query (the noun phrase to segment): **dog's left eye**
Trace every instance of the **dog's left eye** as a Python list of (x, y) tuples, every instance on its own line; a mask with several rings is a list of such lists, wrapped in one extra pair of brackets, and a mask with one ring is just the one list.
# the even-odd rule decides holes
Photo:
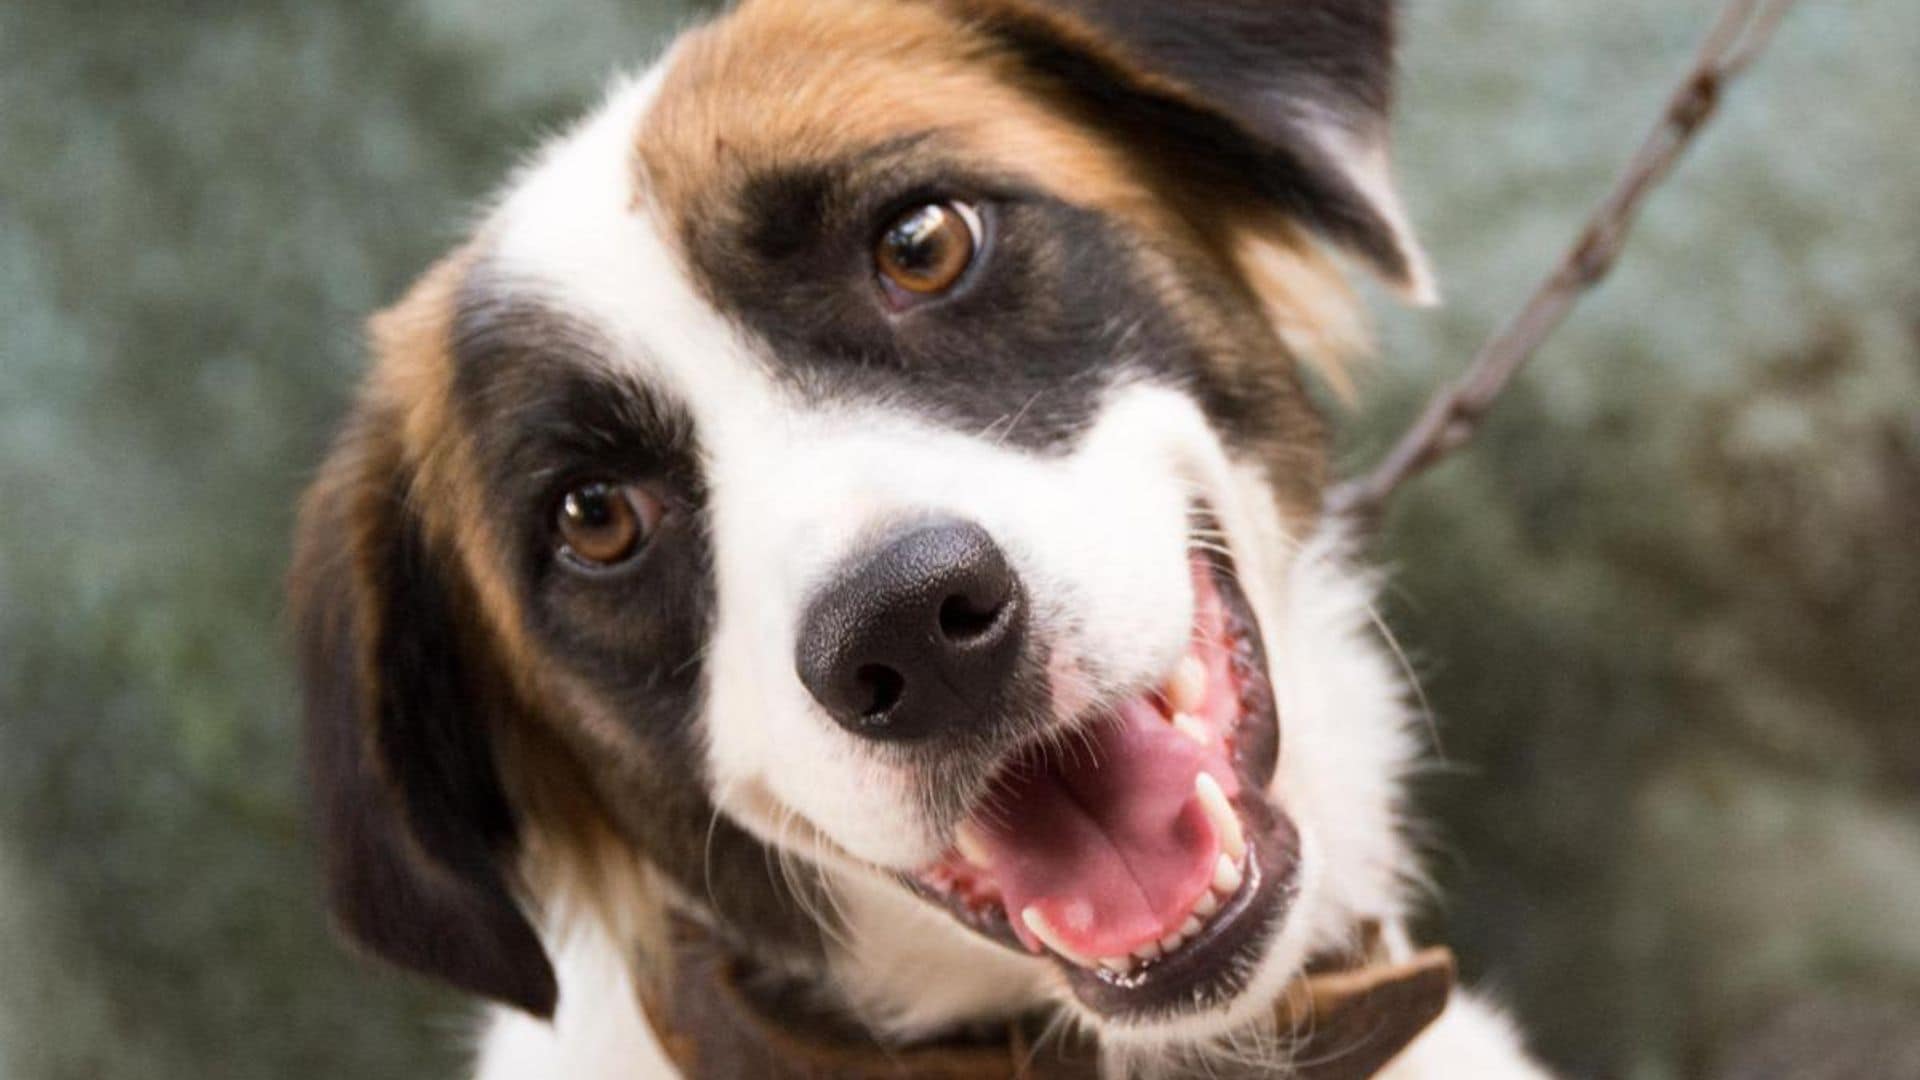
[(962, 201), (944, 201), (919, 205), (897, 216), (885, 228), (875, 246), (874, 259), (882, 287), (897, 305), (934, 297), (952, 289), (975, 259), (983, 236), (978, 209)]
[(660, 500), (640, 485), (594, 482), (575, 487), (563, 497), (555, 513), (555, 526), (564, 553), (577, 561), (600, 569), (626, 561), (640, 550), (664, 513)]

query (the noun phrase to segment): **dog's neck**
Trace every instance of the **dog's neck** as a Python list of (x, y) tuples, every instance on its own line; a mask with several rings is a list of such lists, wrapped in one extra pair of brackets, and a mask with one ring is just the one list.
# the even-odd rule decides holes
[[(689, 1080), (750, 1075), (772, 1080), (829, 1075), (855, 1080), (913, 1076), (965, 1080), (1012, 1076), (1040, 1080), (1091, 1080), (1103, 1074), (1101, 1051), (1092, 1041), (1049, 1028), (1029, 1015), (994, 1025), (975, 1025), (957, 1036), (903, 1047), (883, 1042), (870, 1031), (817, 1008), (811, 987), (763, 977), (697, 923), (682, 919), (673, 926), (670, 960), (641, 990), (643, 1010), (659, 1044)], [(1375, 925), (1357, 935), (1363, 944), (1354, 955), (1322, 958), (1291, 983), (1276, 1002), (1271, 1027), (1290, 1054), (1296, 1080), (1367, 1080), (1392, 1060), (1442, 1014), (1454, 982), (1454, 963), (1447, 949), (1430, 949), (1398, 962), (1391, 957)], [(1195, 1059), (1195, 1075), (1223, 1076), (1221, 1062)]]

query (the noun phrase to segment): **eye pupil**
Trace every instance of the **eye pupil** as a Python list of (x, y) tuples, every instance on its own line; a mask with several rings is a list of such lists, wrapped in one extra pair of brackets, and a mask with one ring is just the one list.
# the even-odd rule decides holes
[(568, 499), (568, 512), (583, 528), (603, 528), (612, 520), (614, 514), (608, 494), (604, 488), (597, 488), (571, 495)]
[(658, 515), (658, 503), (639, 486), (592, 483), (576, 488), (565, 495), (557, 513), (557, 529), (564, 549), (578, 559), (594, 565), (610, 565), (625, 560), (640, 548), (651, 523)]
[(976, 219), (956, 202), (929, 203), (911, 209), (894, 220), (883, 233), (875, 251), (875, 263), (885, 282), (910, 294), (925, 296), (940, 293), (952, 287), (972, 262), (977, 248)]
[(912, 212), (895, 225), (887, 235), (888, 252), (893, 264), (906, 271), (923, 274), (936, 263), (942, 250), (940, 230), (945, 223), (947, 213), (943, 207), (929, 205)]

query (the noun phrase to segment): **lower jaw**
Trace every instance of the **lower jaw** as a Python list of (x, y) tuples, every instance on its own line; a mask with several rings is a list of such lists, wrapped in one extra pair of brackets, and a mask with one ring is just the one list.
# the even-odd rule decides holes
[(1055, 960), (1077, 1002), (1102, 1020), (1125, 1025), (1151, 1024), (1222, 1010), (1246, 992), (1292, 910), (1300, 887), (1299, 833), (1291, 821), (1262, 798), (1249, 799), (1260, 809), (1242, 808), (1243, 817), (1265, 812), (1271, 820), (1261, 825), (1248, 820), (1248, 851), (1243, 885), (1199, 933), (1176, 952), (1132, 973), (1090, 970)]

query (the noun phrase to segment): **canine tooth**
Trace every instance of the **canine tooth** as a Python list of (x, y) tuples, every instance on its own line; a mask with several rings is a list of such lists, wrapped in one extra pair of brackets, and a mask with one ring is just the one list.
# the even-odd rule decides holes
[(1237, 817), (1217, 780), (1204, 771), (1197, 774), (1195, 783), (1196, 795), (1220, 840), (1224, 852), (1236, 863), (1245, 855), (1246, 847), (1244, 835)]
[(1163, 952), (1157, 943), (1150, 943), (1135, 950), (1132, 955), (1137, 959), (1150, 962), (1159, 959)]
[(1243, 881), (1243, 874), (1233, 860), (1222, 854), (1216, 862), (1213, 880), (1213, 887), (1216, 892), (1229, 897), (1238, 891)]
[(1079, 954), (1066, 945), (1036, 905), (1029, 905), (1022, 912), (1021, 918), (1030, 931), (1037, 937), (1052, 951), (1080, 967), (1091, 968), (1097, 966), (1095, 961)]
[(1210, 890), (1203, 893), (1192, 910), (1195, 916), (1203, 919), (1209, 917), (1219, 910), (1221, 899)]
[(968, 863), (980, 869), (991, 869), (991, 860), (976, 828), (969, 822), (962, 822), (955, 831), (954, 844), (956, 849)]
[(1203, 747), (1211, 745), (1213, 736), (1209, 727), (1190, 713), (1184, 712), (1175, 712), (1172, 721), (1175, 729)]
[(1156, 944), (1163, 955), (1173, 951), (1185, 940), (1182, 930), (1175, 930), (1159, 940)]
[(1183, 939), (1190, 939), (1199, 933), (1203, 927), (1199, 918), (1190, 915), (1183, 924), (1179, 932)]
[(1130, 957), (1109, 957), (1100, 959), (1099, 965), (1108, 971), (1118, 974), (1125, 974), (1130, 970), (1132, 965)]
[(1200, 658), (1190, 653), (1183, 657), (1168, 685), (1168, 696), (1170, 704), (1175, 711), (1189, 712), (1197, 710), (1204, 702), (1209, 680), (1205, 664)]

